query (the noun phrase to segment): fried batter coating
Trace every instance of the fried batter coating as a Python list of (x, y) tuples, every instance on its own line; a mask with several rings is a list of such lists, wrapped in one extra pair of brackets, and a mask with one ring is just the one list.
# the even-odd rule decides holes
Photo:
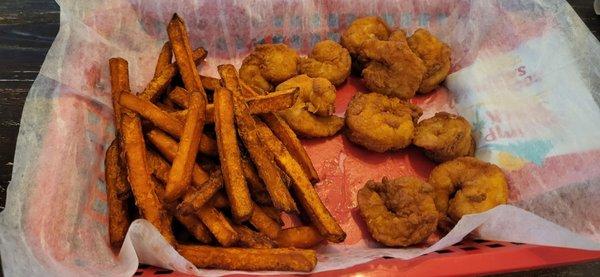
[(407, 99), (413, 97), (420, 85), (426, 70), (426, 68), (422, 60), (413, 53), (408, 46), (398, 41), (384, 41), (372, 39), (364, 42), (360, 50), (360, 56), (370, 61), (362, 72), (366, 87), (372, 90), (387, 95)]
[(390, 30), (386, 23), (381, 18), (374, 16), (369, 16), (356, 19), (350, 25), (342, 34), (341, 39), (341, 45), (347, 49), (353, 57), (354, 56), (358, 55), (360, 48), (365, 41), (370, 39), (387, 40), (390, 34)]
[(473, 156), (475, 149), (475, 141), (472, 134), (472, 129), (470, 123), (461, 116), (451, 114), (444, 112), (439, 112), (432, 117), (419, 122), (416, 128), (416, 130), (413, 144), (424, 149), (426, 155), (435, 161), (439, 162), (443, 162), (464, 156)]
[(298, 65), (299, 57), (295, 50), (283, 44), (264, 44), (256, 47), (252, 53), (244, 59), (239, 70), (240, 78), (248, 84), (252, 85), (267, 91), (271, 91), (274, 86), (298, 74)]
[(351, 67), (354, 74), (359, 75), (366, 65), (368, 59), (359, 55), (359, 52), (364, 42), (370, 39), (387, 40), (390, 34), (390, 29), (387, 25), (381, 18), (374, 16), (367, 17), (364, 17), (354, 20), (342, 34), (340, 41), (342, 46), (348, 50), (352, 58), (352, 62)]
[(388, 39), (390, 41), (394, 41), (402, 43), (402, 45), (408, 45), (408, 43), (406, 33), (404, 30), (400, 29), (398, 29), (391, 33)]
[(307, 58), (300, 58), (299, 69), (301, 74), (305, 74), (311, 77), (321, 77), (330, 81), (333, 85), (337, 86), (343, 83), (350, 74), (351, 64), (351, 59), (348, 51), (339, 44), (330, 40), (325, 40), (316, 44)]
[(382, 152), (404, 148), (412, 142), (416, 122), (422, 114), (422, 110), (417, 106), (411, 104), (397, 98), (390, 97), (376, 93), (369, 93), (367, 94), (358, 92), (353, 98), (349, 104), (345, 117), (347, 128), (346, 135), (349, 140), (373, 151)]
[(289, 109), (280, 112), (280, 114), (297, 134), (304, 137), (325, 137), (330, 136), (336, 133), (343, 127), (344, 123), (343, 118), (332, 115), (335, 110), (334, 104), (336, 96), (336, 89), (326, 78), (312, 78), (305, 75), (299, 75), (280, 84), (276, 88), (276, 90), (283, 90), (290, 89), (295, 87), (299, 87), (299, 95), (295, 104)]
[(436, 229), (438, 217), (436, 208), (433, 199), (433, 189), (431, 185), (415, 177), (403, 177), (391, 180), (384, 177), (381, 183), (370, 181), (358, 192), (357, 198), (360, 211), (373, 238), (386, 246), (409, 246), (426, 240)]
[(282, 116), (298, 136), (308, 138), (327, 137), (335, 135), (344, 125), (344, 119), (335, 115), (327, 116), (318, 116), (308, 112), (304, 109), (296, 109), (292, 108), (282, 113)]
[(451, 65), (451, 51), (449, 46), (439, 40), (426, 30), (424, 29), (417, 29), (411, 37), (408, 38), (408, 44), (411, 50), (421, 59), (422, 59), (427, 69), (422, 82), (418, 90), (419, 93), (426, 93), (436, 88), (446, 77), (449, 73)]
[(312, 78), (303, 74), (290, 79), (277, 86), (276, 91), (290, 89), (297, 87), (299, 88), (299, 94), (295, 103), (294, 106), (301, 106), (311, 113), (322, 116), (331, 115), (335, 109), (334, 103), (336, 96), (336, 91), (334, 86), (330, 82), (323, 78)]
[(457, 221), (464, 215), (468, 214), (484, 212), (498, 205), (507, 203), (508, 197), (508, 186), (506, 178), (503, 172), (498, 166), (470, 157), (461, 157), (441, 164), (434, 168), (429, 177), (429, 182), (434, 188), (434, 200), (441, 219), (447, 214), (452, 220)]

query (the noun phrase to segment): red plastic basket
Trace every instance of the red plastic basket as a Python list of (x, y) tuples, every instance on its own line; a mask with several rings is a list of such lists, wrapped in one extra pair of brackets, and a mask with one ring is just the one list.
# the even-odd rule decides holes
[[(470, 240), (461, 242), (445, 249), (436, 251), (417, 258), (406, 260), (385, 257), (363, 264), (344, 269), (311, 274), (313, 276), (336, 276), (359, 273), (363, 276), (396, 276), (400, 274), (404, 276), (458, 275), (490, 274), (534, 269), (572, 264), (595, 260), (600, 260), (600, 251), (591, 251), (563, 248), (532, 245), (517, 243), (477, 240)], [(155, 276), (159, 275), (180, 276), (190, 276), (185, 274), (141, 264), (135, 276)]]

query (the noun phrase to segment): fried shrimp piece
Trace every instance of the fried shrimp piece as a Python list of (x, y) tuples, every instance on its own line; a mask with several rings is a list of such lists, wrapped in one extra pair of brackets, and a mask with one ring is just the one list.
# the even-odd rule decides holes
[(344, 125), (344, 119), (335, 115), (327, 116), (317, 116), (308, 112), (304, 109), (295, 109), (293, 108), (281, 113), (282, 116), (298, 136), (308, 138), (327, 137), (335, 135)]
[(241, 79), (248, 84), (257, 87), (266, 91), (271, 91), (274, 86), (298, 74), (298, 65), (299, 57), (295, 50), (283, 44), (264, 44), (256, 47), (252, 53), (243, 60), (239, 73)]
[(475, 141), (472, 134), (472, 128), (469, 122), (461, 116), (451, 114), (444, 112), (439, 112), (432, 117), (419, 122), (416, 128), (416, 130), (413, 144), (424, 149), (426, 155), (435, 161), (439, 162), (443, 162), (464, 156), (473, 156), (475, 149)]
[(433, 189), (431, 185), (417, 178), (408, 176), (391, 180), (385, 177), (380, 182), (368, 181), (364, 187), (359, 190), (357, 197), (359, 209), (373, 238), (386, 246), (408, 246), (424, 241), (436, 230), (437, 222), (437, 211), (433, 199)]
[(387, 40), (390, 34), (390, 29), (387, 25), (381, 18), (374, 16), (370, 16), (359, 18), (352, 22), (348, 28), (342, 33), (340, 41), (342, 46), (348, 50), (352, 58), (352, 62), (351, 67), (354, 74), (359, 75), (364, 68), (369, 59), (358, 54), (364, 42), (370, 39)]
[(323, 78), (312, 78), (306, 75), (299, 75), (282, 83), (276, 87), (276, 91), (291, 89), (297, 87), (299, 88), (299, 93), (296, 102), (292, 108), (296, 106), (301, 106), (311, 113), (321, 116), (325, 116), (330, 115), (334, 112), (335, 108), (334, 104), (336, 96), (336, 91), (334, 86), (330, 82)]
[(372, 90), (387, 95), (407, 99), (414, 96), (422, 81), (426, 68), (422, 60), (410, 50), (408, 46), (398, 41), (385, 41), (372, 39), (364, 42), (360, 50), (359, 55), (369, 61), (362, 72), (366, 87)]
[(503, 172), (498, 166), (470, 157), (461, 157), (441, 164), (434, 168), (429, 177), (429, 182), (434, 188), (434, 198), (437, 209), (441, 218), (447, 214), (453, 221), (458, 221), (463, 215), (482, 212), (486, 211), (498, 205), (507, 203), (508, 195), (508, 186), (506, 178)]
[(418, 90), (419, 93), (426, 93), (436, 88), (446, 77), (449, 73), (451, 65), (451, 51), (449, 46), (438, 39), (425, 29), (418, 29), (408, 39), (408, 44), (411, 50), (421, 59), (422, 59), (427, 69), (422, 82)]
[(404, 30), (400, 29), (393, 31), (388, 38), (389, 41), (394, 41), (402, 43), (404, 45), (408, 45), (408, 43), (406, 33)]
[(362, 45), (365, 41), (370, 39), (387, 40), (390, 34), (390, 29), (387, 25), (381, 18), (374, 16), (369, 16), (356, 19), (350, 25), (341, 35), (341, 45), (347, 49), (353, 57), (357, 56)]
[(280, 114), (297, 135), (305, 137), (325, 137), (330, 136), (338, 132), (344, 126), (344, 119), (333, 115), (335, 108), (334, 104), (336, 95), (335, 87), (325, 78), (311, 78), (306, 75), (299, 75), (284, 82), (277, 86), (276, 90), (284, 90), (296, 87), (299, 87), (299, 95), (294, 105), (289, 109), (280, 112)]
[(337, 86), (343, 83), (350, 74), (351, 64), (351, 59), (348, 51), (339, 44), (330, 40), (325, 40), (316, 44), (308, 57), (300, 59), (299, 66), (300, 73), (305, 74), (312, 78), (321, 77), (330, 81), (333, 85)]
[(390, 97), (376, 93), (362, 93), (358, 92), (353, 98), (349, 104), (346, 114), (345, 120), (348, 128), (346, 134), (349, 140), (366, 148), (378, 152), (382, 152), (404, 148), (412, 142), (416, 122), (422, 114), (422, 110), (417, 106), (411, 104), (397, 98)]

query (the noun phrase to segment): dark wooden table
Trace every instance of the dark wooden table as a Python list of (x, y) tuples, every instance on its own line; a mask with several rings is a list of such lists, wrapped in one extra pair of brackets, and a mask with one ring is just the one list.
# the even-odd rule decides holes
[[(59, 29), (59, 7), (53, 0), (1, 0), (0, 5), (0, 211), (4, 209), (6, 189), (11, 179), (12, 164), (23, 105), (27, 94), (38, 72), (48, 50)], [(600, 36), (600, 16), (596, 15), (593, 9), (593, 0), (569, 0), (569, 2), (597, 38)], [(549, 275), (559, 275), (568, 274), (585, 275), (600, 271), (600, 262), (593, 262), (577, 265), (532, 271), (524, 274)]]

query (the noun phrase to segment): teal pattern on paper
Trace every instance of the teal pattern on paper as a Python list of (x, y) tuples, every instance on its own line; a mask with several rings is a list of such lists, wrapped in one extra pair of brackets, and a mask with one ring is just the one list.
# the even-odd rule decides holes
[(419, 21), (420, 26), (424, 27), (429, 25), (430, 17), (430, 15), (426, 13), (423, 13), (420, 18), (420, 23)]
[(485, 121), (482, 120), (482, 118), (481, 114), (483, 113), (482, 108), (480, 108), (476, 110), (475, 117), (472, 123), (473, 127), (473, 132), (475, 132), (477, 134), (481, 135), (485, 126)]
[(508, 152), (521, 158), (534, 163), (537, 165), (541, 165), (549, 152), (553, 147), (552, 143), (547, 140), (529, 140), (527, 141), (504, 144), (498, 144), (494, 143), (481, 146), (484, 148), (488, 148), (494, 150)]

